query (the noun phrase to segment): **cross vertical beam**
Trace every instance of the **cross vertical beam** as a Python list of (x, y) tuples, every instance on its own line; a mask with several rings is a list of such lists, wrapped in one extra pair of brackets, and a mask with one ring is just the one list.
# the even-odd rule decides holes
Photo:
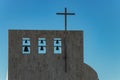
[(67, 31), (67, 17), (66, 12), (67, 14), (67, 8), (65, 8), (65, 31)]
[(67, 41), (66, 37), (67, 33), (67, 15), (75, 15), (75, 13), (67, 13), (67, 9), (66, 7), (64, 13), (55, 13), (58, 15), (64, 15), (64, 19), (65, 23), (64, 22), (65, 26), (64, 24), (65, 28), (65, 32), (64, 43), (65, 47), (64, 45), (65, 50), (64, 48), (65, 52), (65, 59), (64, 57), (65, 61), (65, 72), (67, 72), (67, 46), (66, 41), (67, 43), (66, 39)]

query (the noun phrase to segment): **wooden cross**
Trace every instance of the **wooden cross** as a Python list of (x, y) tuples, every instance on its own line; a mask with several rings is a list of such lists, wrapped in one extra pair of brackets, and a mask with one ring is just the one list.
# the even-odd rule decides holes
[(67, 9), (66, 7), (64, 13), (55, 13), (58, 15), (64, 15), (65, 19), (65, 32), (67, 29), (67, 15), (75, 15), (75, 13), (67, 13)]
[(67, 72), (67, 47), (66, 40), (66, 36), (67, 32), (66, 34), (67, 28), (67, 15), (75, 15), (75, 13), (67, 13), (67, 9), (66, 7), (64, 13), (55, 13), (58, 15), (64, 15), (65, 19), (65, 36), (64, 40), (65, 48), (64, 46), (65, 50), (65, 72)]

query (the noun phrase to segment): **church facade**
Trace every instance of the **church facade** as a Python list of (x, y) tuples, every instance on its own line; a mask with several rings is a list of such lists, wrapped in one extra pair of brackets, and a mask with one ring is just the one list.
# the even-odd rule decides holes
[[(84, 64), (83, 46), (83, 31), (65, 31), (67, 32), (60, 30), (9, 30), (9, 65), (8, 63), (9, 69), (8, 76), (8, 80), (98, 80), (98, 76), (95, 70), (85, 63)], [(66, 36), (65, 34), (66, 32)]]

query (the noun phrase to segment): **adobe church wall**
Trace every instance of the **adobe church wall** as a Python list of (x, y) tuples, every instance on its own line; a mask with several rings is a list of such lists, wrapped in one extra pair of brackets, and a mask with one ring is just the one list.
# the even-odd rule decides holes
[(95, 70), (88, 65), (89, 64), (84, 63), (83, 67), (84, 65), (84, 80), (98, 80), (98, 76)]
[[(9, 62), (8, 67), (9, 65), (9, 71), (8, 76), (9, 74), (9, 80), (48, 80), (80, 80), (78, 79), (84, 80), (83, 77), (83, 70), (82, 66), (83, 62), (83, 31), (68, 31), (67, 34), (66, 45), (67, 43), (67, 72), (68, 74), (65, 73), (65, 61), (64, 57), (65, 53), (64, 38), (64, 31), (60, 31), (38, 30), (9, 30)], [(39, 54), (38, 53), (38, 38), (42, 38), (40, 37), (46, 38), (46, 45), (47, 43), (46, 53), (45, 55)], [(61, 38), (62, 42), (62, 54), (56, 55), (54, 53), (54, 38)], [(23, 54), (22, 51), (22, 38), (30, 38), (30, 54)]]

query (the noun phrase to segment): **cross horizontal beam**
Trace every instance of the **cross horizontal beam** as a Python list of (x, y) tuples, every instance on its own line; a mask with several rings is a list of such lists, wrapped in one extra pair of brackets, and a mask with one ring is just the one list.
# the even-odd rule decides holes
[(75, 15), (75, 13), (55, 13), (58, 15)]

